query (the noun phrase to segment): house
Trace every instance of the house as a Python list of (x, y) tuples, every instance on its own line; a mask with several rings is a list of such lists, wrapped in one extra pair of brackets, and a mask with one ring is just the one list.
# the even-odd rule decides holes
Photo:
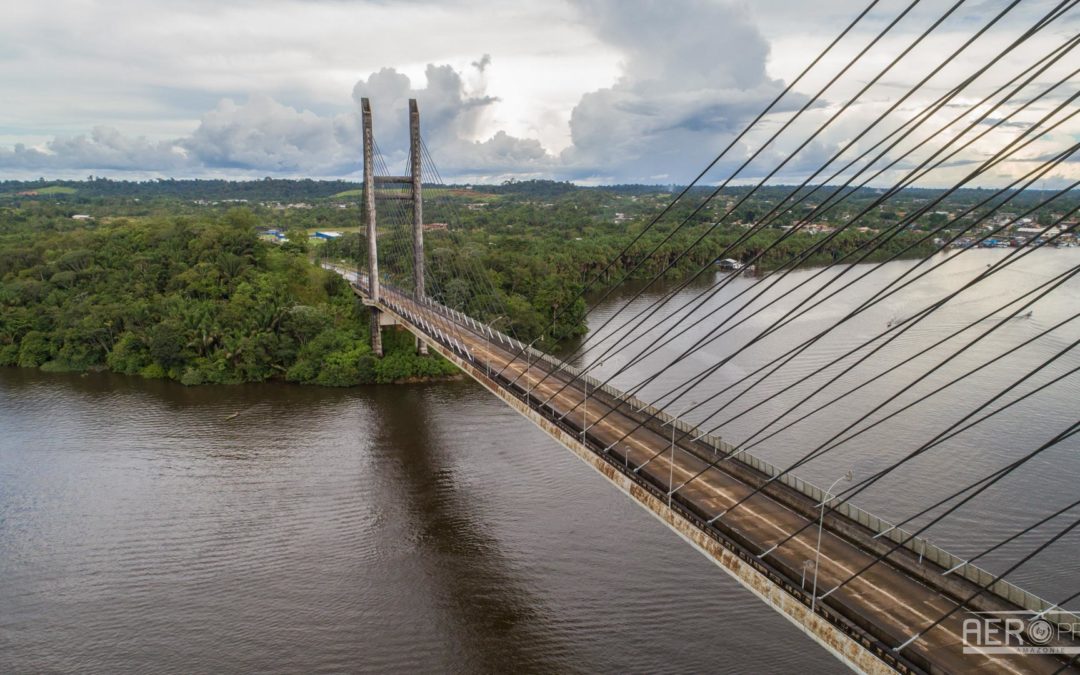
[(1046, 229), (1039, 227), (1016, 227), (1013, 234), (1020, 235), (1026, 235), (1030, 237), (1039, 237), (1037, 236), (1053, 237), (1060, 233), (1060, 229), (1056, 227), (1051, 227)]

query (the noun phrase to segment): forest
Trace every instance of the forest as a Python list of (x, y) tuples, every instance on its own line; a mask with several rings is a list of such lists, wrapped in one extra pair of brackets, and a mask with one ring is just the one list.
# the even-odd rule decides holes
[[(363, 267), (366, 255), (356, 183), (274, 179), (244, 182), (192, 180), (133, 182), (95, 179), (83, 181), (0, 183), (0, 365), (76, 371), (103, 369), (194, 384), (279, 380), (337, 386), (448, 376), (454, 367), (436, 356), (419, 357), (408, 335), (386, 331), (387, 356), (379, 360), (369, 352), (366, 315), (341, 278), (318, 267), (322, 260)], [(670, 203), (677, 188), (656, 186), (583, 187), (552, 181), (523, 181), (494, 186), (433, 186), (425, 189), (427, 294), (439, 301), (551, 352), (587, 332), (586, 305), (596, 292), (627, 281), (715, 273), (714, 261), (728, 257), (753, 265), (752, 274), (789, 265), (816, 265), (920, 257), (933, 253), (936, 240), (977, 222), (963, 211), (992, 193), (982, 190), (962, 190), (938, 203), (939, 190), (907, 190), (876, 207), (877, 190), (861, 190), (833, 208), (813, 214), (813, 227), (791, 230), (790, 225), (805, 220), (821, 197), (807, 189), (796, 207), (778, 209), (789, 189), (773, 185), (746, 199), (748, 188), (731, 187), (707, 202), (708, 188), (695, 189), (654, 225), (653, 218)], [(411, 289), (411, 218), (399, 201), (379, 208), (380, 269), (387, 282)], [(1035, 191), (1012, 196), (1015, 213), (1047, 196)], [(1053, 218), (1067, 203), (1033, 214), (1036, 222)], [(750, 225), (763, 220), (768, 226), (750, 233)], [(859, 227), (841, 227), (856, 217)]]
[(8, 213), (0, 228), (0, 365), (34, 367), (55, 371), (107, 370), (150, 378), (167, 378), (187, 384), (256, 382), (274, 379), (310, 384), (341, 386), (453, 375), (457, 368), (437, 355), (417, 356), (411, 336), (386, 330), (384, 359), (375, 358), (370, 351), (366, 316), (342, 277), (312, 265), (303, 248), (269, 246), (256, 237), (256, 217), (244, 209), (232, 209), (207, 220), (184, 217), (141, 220), (119, 219), (98, 227), (20, 222)]

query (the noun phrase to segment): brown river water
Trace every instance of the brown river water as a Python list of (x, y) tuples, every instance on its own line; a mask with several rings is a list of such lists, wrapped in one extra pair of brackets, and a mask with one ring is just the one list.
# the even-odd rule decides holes
[[(275, 384), (193, 388), (104, 374), (82, 376), (0, 368), (0, 672), (508, 672), (842, 672), (838, 662), (523, 418), (470, 381), (335, 390)], [(1044, 441), (1079, 416), (1080, 382), (1071, 377), (1042, 396), (966, 433), (855, 500), (881, 515), (902, 516)], [(965, 382), (800, 470), (800, 475), (825, 484), (850, 467), (858, 477), (914, 447), (998, 388), (1080, 336), (1072, 323), (980, 377)], [(932, 532), (935, 543), (970, 555), (1077, 497), (1080, 447), (1073, 437)], [(799, 398), (791, 383), (894, 319), (915, 312), (924, 298), (1005, 254), (978, 250), (930, 287), (917, 287), (874, 310), (731, 406), (735, 411), (778, 391), (780, 395), (722, 429), (732, 441), (748, 435)], [(916, 348), (985, 311), (1013, 291), (1080, 263), (1080, 250), (1041, 252), (1024, 265), (898, 342), (896, 354)], [(753, 449), (776, 464), (792, 461), (903, 382), (888, 377), (862, 395)], [(1080, 590), (1080, 537), (1068, 536), (1016, 574), (1017, 582), (1054, 600)], [(977, 348), (971, 358), (993, 356), (1080, 309), (1080, 286), (1073, 282)], [(763, 358), (859, 299), (845, 295), (776, 341), (737, 358), (689, 400), (721, 390)], [(727, 353), (764, 323), (754, 322), (674, 368), (644, 391), (654, 397)], [(701, 320), (654, 357), (672, 359), (709, 325)], [(604, 301), (591, 319), (595, 327), (633, 295), (629, 286)], [(992, 570), (1034, 547), (1038, 538), (1026, 539), (985, 562)], [(649, 360), (614, 379), (629, 388), (661, 360)], [(1071, 352), (1035, 384), (1080, 364), (1080, 355)], [(626, 360), (618, 355), (605, 359), (599, 374), (612, 374)], [(966, 361), (931, 379), (938, 384), (975, 361)], [(724, 294), (754, 281), (740, 278)], [(694, 294), (714, 279), (682, 291)], [(657, 296), (652, 288), (634, 306)], [(897, 274), (913, 263), (889, 266)], [(704, 409), (686, 416), (703, 421)]]

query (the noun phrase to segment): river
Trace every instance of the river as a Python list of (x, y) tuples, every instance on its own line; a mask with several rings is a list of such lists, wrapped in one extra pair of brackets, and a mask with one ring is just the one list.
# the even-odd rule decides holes
[[(0, 671), (11, 672), (433, 671), (478, 672), (843, 672), (839, 663), (524, 419), (470, 381), (336, 390), (275, 384), (192, 388), (107, 374), (69, 375), (0, 368)], [(977, 427), (855, 501), (884, 515), (908, 515), (919, 504), (1038, 444), (1077, 417), (1080, 383), (1073, 377), (1000, 420)], [(915, 445), (1001, 384), (1078, 336), (1070, 326), (1001, 362), (990, 376), (964, 383), (799, 471), (820, 483), (851, 467), (858, 478)], [(1070, 442), (1045, 453), (1022, 475), (933, 531), (934, 541), (968, 554), (1076, 497), (1080, 443)], [(733, 409), (779, 391), (783, 394), (724, 428), (736, 440), (782, 410), (792, 381), (861, 338), (914, 311), (931, 290), (921, 286), (870, 312)], [(1080, 250), (1039, 252), (996, 285), (959, 302), (932, 327), (912, 329), (897, 351), (918, 347), (1003, 299), (1003, 294), (1079, 263)], [(1080, 539), (1070, 535), (1017, 575), (1017, 580), (1052, 598), (1080, 590)], [(753, 450), (779, 464), (794, 458), (876, 401), (868, 394)], [(1078, 310), (1080, 288), (1072, 281), (1025, 320), (1013, 321), (976, 351), (985, 359)], [(697, 359), (688, 359), (645, 391), (654, 396), (733, 349), (757, 323), (740, 328)], [(705, 392), (722, 390), (762, 356), (748, 353), (711, 379)], [(1006, 253), (975, 250), (949, 269), (956, 280)], [(590, 320), (595, 328), (637, 290), (628, 285), (601, 303)], [(672, 358), (705, 329), (701, 322), (655, 356)], [(1050, 369), (1057, 375), (1080, 362), (1072, 352)], [(755, 280), (739, 277), (720, 297), (729, 297)], [(610, 375), (626, 360), (612, 355), (599, 370)], [(630, 387), (642, 371), (631, 368), (615, 381)], [(1003, 564), (1025, 548), (1019, 545), (987, 564)], [(840, 310), (835, 308), (799, 327), (809, 329)], [(712, 277), (681, 292), (685, 298), (712, 283)], [(796, 284), (814, 271), (799, 271), (784, 283)], [(914, 263), (903, 262), (884, 270), (897, 275)], [(888, 396), (889, 378), (873, 394)], [(634, 306), (657, 296), (651, 288)]]

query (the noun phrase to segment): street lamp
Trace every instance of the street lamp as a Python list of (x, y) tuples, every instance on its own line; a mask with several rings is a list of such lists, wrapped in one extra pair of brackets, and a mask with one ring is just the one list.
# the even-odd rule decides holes
[(818, 580), (818, 573), (820, 565), (820, 550), (821, 546), (824, 512), (826, 504), (833, 499), (832, 491), (841, 480), (846, 480), (850, 482), (853, 478), (853, 472), (849, 469), (844, 475), (836, 479), (825, 492), (824, 498), (820, 506), (819, 526), (814, 567), (814, 573), (812, 593), (812, 603), (811, 607), (812, 613), (816, 608), (816, 601), (817, 597), (816, 592)]
[(672, 433), (671, 438), (671, 458), (669, 464), (668, 506), (671, 507), (673, 495), (675, 491), (673, 480), (673, 475), (675, 456), (675, 435), (676, 427), (675, 422), (692, 407), (696, 405), (697, 401), (690, 401), (679, 414), (671, 418), (666, 424), (671, 424)]
[(805, 583), (806, 573), (808, 569), (814, 566), (813, 561), (809, 560), (805, 560), (802, 567), (802, 572), (800, 584), (800, 589), (805, 589)]
[(527, 355), (527, 367), (525, 373), (525, 375), (529, 385), (527, 391), (527, 398), (531, 397), (534, 384), (531, 372), (532, 366), (532, 347), (537, 341), (542, 340), (542, 335), (528, 344), (525, 348)]
[(583, 380), (584, 386), (583, 412), (581, 437), (582, 439), (582, 443), (585, 443), (586, 433), (589, 429), (588, 422), (588, 414), (587, 410), (588, 398), (588, 380)]
[[(588, 380), (583, 378), (584, 388), (583, 410), (582, 429), (582, 441), (584, 444), (586, 433), (591, 426), (592, 425), (588, 425), (587, 409), (588, 397)], [(604, 362), (600, 361), (596, 366), (602, 366)]]
[(487, 322), (487, 327), (490, 338), (494, 340), (497, 336), (501, 344), (504, 343), (501, 332), (500, 334), (496, 327), (497, 323), (501, 320), (510, 320), (504, 315), (499, 315)]

